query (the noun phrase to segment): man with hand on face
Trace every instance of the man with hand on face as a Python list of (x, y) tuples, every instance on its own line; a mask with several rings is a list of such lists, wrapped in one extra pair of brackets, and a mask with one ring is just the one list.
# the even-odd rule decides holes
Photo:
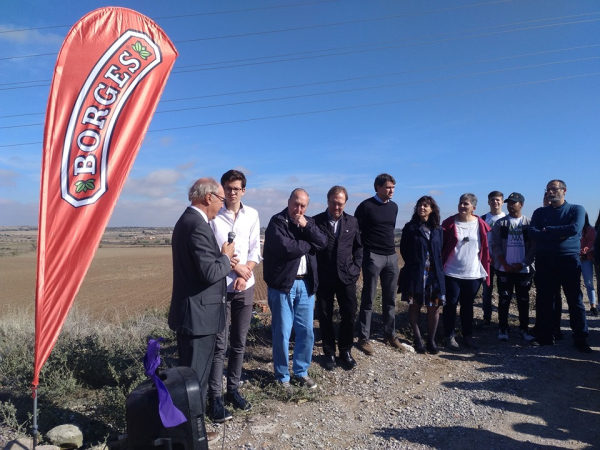
[(374, 351), (370, 339), (371, 318), (378, 280), (380, 278), (382, 293), (382, 317), (384, 325), (384, 342), (397, 349), (403, 350), (402, 344), (396, 335), (395, 324), (396, 300), (396, 289), (399, 270), (395, 242), (395, 229), (398, 206), (391, 200), (395, 190), (395, 180), (391, 175), (384, 173), (376, 177), (374, 184), (376, 194), (360, 203), (356, 210), (355, 215), (358, 221), (361, 233), (361, 239), (364, 247), (363, 256), (363, 286), (359, 317), (360, 326), (357, 346), (367, 355), (372, 355)]
[[(173, 281), (172, 296), (168, 320), (169, 327), (176, 332), (179, 365), (190, 367), (196, 372), (199, 382), (202, 400), (199, 406), (201, 414), (199, 425), (200, 434), (206, 439), (204, 423), (208, 379), (213, 359), (216, 337), (225, 328), (226, 276), (238, 261), (234, 255), (235, 245), (226, 241), (220, 248), (209, 224), (215, 217), (225, 201), (223, 188), (213, 178), (204, 178), (196, 181), (189, 191), (188, 196), (191, 204), (182, 215), (175, 226), (172, 235)], [(214, 433), (209, 433), (208, 440), (215, 438)]]
[(497, 220), (492, 230), (491, 252), (494, 256), (493, 262), (496, 269), (498, 286), (499, 302), (498, 310), (499, 324), (498, 340), (505, 342), (509, 339), (508, 319), (510, 305), (514, 291), (516, 295), (520, 326), (520, 337), (528, 342), (535, 338), (529, 333), (529, 295), (532, 277), (534, 272), (535, 244), (531, 239), (529, 233), (530, 219), (520, 213), (524, 203), (524, 198), (520, 193), (514, 192), (509, 195), (506, 201), (509, 214)]
[(532, 341), (533, 345), (552, 345), (556, 343), (553, 334), (554, 322), (555, 294), (561, 285), (567, 301), (575, 348), (584, 353), (593, 352), (587, 342), (588, 332), (583, 296), (580, 285), (581, 281), (580, 240), (585, 218), (585, 211), (582, 206), (570, 204), (564, 199), (568, 188), (563, 180), (552, 180), (547, 184), (546, 191), (550, 205), (535, 210), (532, 216), (530, 230), (531, 238), (537, 241), (535, 278), (537, 290), (536, 306), (538, 319), (536, 340)]
[(333, 323), (334, 297), (337, 297), (341, 319), (338, 344), (339, 357), (343, 367), (349, 370), (356, 366), (356, 362), (351, 354), (357, 305), (356, 288), (356, 283), (360, 274), (363, 252), (357, 220), (352, 216), (345, 213), (344, 208), (348, 199), (347, 190), (341, 186), (333, 186), (327, 194), (327, 210), (314, 217), (315, 223), (327, 237), (327, 247), (317, 253), (317, 265), (319, 280), (316, 303), (321, 332), (325, 358), (324, 367), (328, 370), (333, 370), (336, 365), (335, 355), (336, 349), (335, 333)]
[[(239, 262), (227, 276), (227, 295), (226, 326), (217, 336), (215, 347), (215, 354), (208, 384), (209, 416), (213, 422), (220, 423), (233, 418), (222, 402), (222, 376), (227, 343), (229, 339), (230, 350), (227, 367), (227, 392), (225, 396), (226, 402), (238, 409), (245, 410), (251, 409), (251, 405), (239, 392), (239, 388), (247, 334), (251, 323), (255, 279), (253, 273), (254, 267), (260, 263), (260, 226), (258, 212), (241, 202), (246, 186), (246, 177), (241, 171), (229, 170), (220, 178), (225, 194), (225, 205), (219, 211), (215, 219), (210, 224), (219, 245), (225, 244), (229, 240), (231, 232), (235, 233), (234, 241)], [(229, 323), (231, 323), (231, 334), (228, 340)]]
[(293, 327), (295, 334), (295, 342), (293, 358), (293, 372), (298, 383), (310, 389), (316, 388), (317, 384), (308, 374), (314, 343), (313, 321), (314, 305), (314, 294), (318, 287), (316, 252), (325, 248), (327, 241), (325, 234), (317, 227), (312, 217), (304, 216), (309, 203), (309, 197), (305, 189), (297, 188), (290, 195), (287, 208), (272, 217), (265, 233), (264, 254), (264, 279), (268, 287), (268, 302), (272, 315), (272, 337), (274, 372), (276, 380), (288, 394), (291, 394), (289, 363), (289, 340)]

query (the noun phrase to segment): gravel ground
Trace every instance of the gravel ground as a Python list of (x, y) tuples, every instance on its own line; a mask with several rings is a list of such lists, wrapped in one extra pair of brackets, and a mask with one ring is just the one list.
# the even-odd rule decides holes
[[(534, 348), (521, 341), (514, 325), (508, 343), (496, 341), (497, 326), (475, 329), (475, 338), (480, 347), (480, 351), (442, 352), (437, 355), (420, 355), (410, 351), (402, 352), (383, 345), (380, 334), (374, 336), (375, 355), (367, 356), (356, 349), (352, 352), (359, 365), (354, 370), (346, 371), (339, 367), (329, 373), (320, 367), (321, 343), (316, 341), (311, 375), (319, 382), (310, 400), (282, 401), (277, 395), (255, 396), (263, 388), (272, 371), (268, 347), (255, 345), (248, 349), (249, 359), (244, 367), (247, 377), (242, 392), (249, 398), (255, 395), (254, 409), (246, 413), (234, 411), (234, 418), (223, 426), (209, 425), (210, 430), (224, 432), (226, 440), (212, 443), (211, 448), (248, 449), (483, 449), (577, 449), (600, 448), (600, 434), (595, 423), (600, 413), (600, 347), (600, 318), (589, 317), (590, 343), (596, 352), (586, 355), (577, 352), (572, 345), (567, 314), (563, 314), (563, 340), (553, 347)], [(399, 335), (409, 345), (409, 340), (401, 331), (409, 331), (403, 304), (396, 319)], [(380, 330), (377, 316), (373, 327)], [(476, 315), (482, 312), (476, 307)]]

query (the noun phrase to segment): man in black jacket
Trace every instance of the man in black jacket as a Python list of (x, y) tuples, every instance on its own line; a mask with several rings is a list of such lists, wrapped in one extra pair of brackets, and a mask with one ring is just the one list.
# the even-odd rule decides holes
[(324, 248), (327, 242), (326, 237), (315, 224), (312, 218), (304, 215), (309, 202), (309, 197), (305, 190), (298, 188), (291, 193), (287, 208), (272, 217), (266, 230), (263, 254), (263, 275), (268, 288), (268, 302), (272, 315), (272, 331), (273, 361), (276, 380), (281, 383), (286, 391), (290, 392), (289, 351), (289, 342), (292, 326), (295, 332), (295, 342), (293, 360), (293, 370), (298, 383), (312, 389), (318, 385), (307, 374), (311, 362), (314, 341), (313, 324), (314, 294), (318, 286), (318, 279), (315, 252)]
[[(208, 221), (213, 219), (223, 204), (224, 198), (223, 188), (213, 178), (198, 179), (190, 189), (188, 196), (191, 204), (182, 215), (175, 226), (172, 237), (173, 277), (173, 289), (168, 321), (170, 328), (176, 332), (179, 364), (194, 369), (199, 380), (202, 401), (200, 405), (202, 426), (204, 419), (208, 379), (213, 358), (216, 335), (225, 327), (226, 276), (237, 262), (234, 252), (234, 244), (225, 242), (220, 250)], [(206, 436), (203, 425), (201, 431)]]
[(325, 357), (324, 367), (328, 370), (333, 370), (336, 365), (335, 356), (336, 346), (333, 322), (334, 297), (337, 298), (341, 319), (338, 344), (340, 361), (346, 369), (351, 369), (357, 365), (351, 354), (357, 305), (356, 284), (361, 271), (363, 249), (360, 238), (358, 223), (356, 218), (343, 212), (348, 198), (347, 190), (341, 186), (333, 186), (327, 194), (327, 210), (314, 217), (315, 223), (327, 237), (327, 246), (317, 253), (317, 265), (319, 280), (316, 303), (323, 344), (323, 350)]

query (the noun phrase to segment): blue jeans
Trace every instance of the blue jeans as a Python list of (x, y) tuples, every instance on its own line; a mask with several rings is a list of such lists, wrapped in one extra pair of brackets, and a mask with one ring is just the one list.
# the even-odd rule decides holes
[(275, 377), (278, 382), (286, 382), (290, 381), (289, 362), (289, 343), (292, 327), (295, 333), (295, 343), (293, 357), (293, 372), (296, 377), (303, 377), (308, 375), (308, 369), (311, 363), (314, 340), (313, 326), (314, 304), (314, 295), (309, 297), (304, 280), (295, 280), (289, 293), (268, 287), (268, 302), (272, 317), (272, 346)]
[(582, 273), (585, 287), (586, 287), (588, 299), (591, 306), (595, 306), (597, 302), (596, 299), (596, 293), (594, 288), (593, 279), (593, 260), (581, 260), (582, 269)]
[(562, 287), (567, 301), (570, 318), (570, 325), (573, 332), (574, 341), (585, 341), (588, 336), (585, 308), (583, 304), (583, 295), (580, 287), (581, 273), (581, 264), (578, 255), (557, 255), (545, 253), (536, 255), (536, 270), (535, 281), (537, 290), (536, 305), (538, 322), (537, 325), (539, 341), (551, 341), (554, 326), (555, 302), (555, 293)]

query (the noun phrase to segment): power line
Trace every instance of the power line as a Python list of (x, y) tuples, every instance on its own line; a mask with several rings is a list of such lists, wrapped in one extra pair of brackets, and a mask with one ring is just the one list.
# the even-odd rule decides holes
[[(480, 3), (425, 11), (400, 14), (352, 21), (334, 23), (290, 28), (278, 30), (270, 30), (251, 33), (201, 38), (197, 38), (185, 40), (174, 41), (175, 44), (189, 42), (209, 40), (225, 39), (237, 37), (244, 37), (254, 35), (260, 35), (294, 31), (352, 24), (406, 17), (429, 14), (438, 12), (482, 6), (504, 3), (509, 3), (514, 0), (499, 0), (494, 2)], [(24, 58), (29, 58), (39, 56), (44, 56), (55, 55), (58, 53), (48, 53), (46, 54), (35, 54), (0, 58), (0, 61), (4, 60)], [(585, 14), (569, 16), (564, 16), (563, 18), (583, 16), (587, 15), (600, 14), (600, 13)], [(561, 17), (549, 19), (539, 19), (542, 20), (557, 20)], [(509, 25), (500, 25), (504, 27)]]
[[(272, 102), (277, 101), (314, 97), (371, 90), (427, 83), (438, 81), (444, 81), (477, 76), (501, 73), (510, 71), (530, 69), (545, 66), (600, 59), (600, 56), (560, 61), (508, 68), (457, 75), (445, 77), (439, 77), (413, 81), (374, 86), (337, 90), (333, 91), (271, 98), (267, 99), (253, 100), (213, 105), (208, 105), (159, 111), (154, 114), (162, 114), (206, 109), (221, 107), (236, 106), (251, 104)], [(0, 126), (0, 129), (7, 129), (31, 127), (44, 125), (44, 123), (31, 124)]]
[[(540, 80), (531, 81), (478, 89), (426, 96), (400, 100), (395, 100), (343, 107), (325, 109), (321, 110), (308, 111), (251, 118), (192, 125), (150, 130), (147, 133), (170, 131), (238, 123), (243, 123), (281, 118), (285, 118), (341, 111), (388, 105), (405, 103), (426, 100), (486, 92), (497, 90), (538, 84), (600, 75), (600, 71), (591, 73), (583, 74)], [(29, 142), (31, 143), (9, 144), (0, 145), (0, 148), (30, 145), (39, 145), (43, 142)]]
[(542, 25), (517, 29), (499, 31), (487, 33), (483, 33), (469, 36), (463, 36), (434, 40), (417, 42), (398, 45), (375, 48), (320, 55), (284, 59), (272, 61), (266, 61), (251, 63), (229, 65), (227, 66), (205, 68), (184, 70), (174, 69), (173, 74), (196, 72), (202, 71), (226, 69), (239, 67), (260, 65), (302, 60), (344, 55), (370, 52), (378, 50), (387, 50), (397, 48), (404, 48), (416, 46), (449, 42), (461, 40), (470, 39), (509, 33), (561, 26), (600, 21), (600, 19), (591, 19), (589, 20), (556, 24)]
[[(600, 12), (593, 13), (563, 16), (510, 23), (457, 31), (418, 37), (408, 38), (370, 43), (351, 46), (336, 47), (328, 49), (298, 52), (258, 57), (207, 63), (185, 65), (176, 67), (176, 70), (193, 67), (200, 67), (251, 61), (255, 61), (263, 59), (279, 58), (335, 51), (344, 50), (351, 50), (379, 45), (389, 44), (418, 39), (427, 39), (447, 36), (455, 34), (467, 33), (477, 31), (482, 31), (511, 26), (522, 25), (546, 21), (568, 19), (576, 17), (582, 17), (600, 14)], [(513, 31), (521, 31), (519, 30), (510, 30)], [(324, 56), (331, 56), (331, 54)]]
[[(179, 101), (184, 101), (218, 97), (270, 91), (313, 86), (363, 80), (393, 76), (405, 75), (438, 70), (446, 70), (461, 67), (519, 58), (535, 56), (566, 51), (600, 47), (600, 43), (592, 45), (573, 47), (507, 56), (466, 62), (448, 65), (402, 71), (332, 80), (283, 86), (232, 92), (187, 97), (171, 99), (161, 99), (160, 103), (165, 103)], [(597, 57), (584, 58), (537, 64), (538, 65), (523, 66), (505, 69), (498, 69), (496, 72), (549, 65), (593, 59), (599, 58)], [(46, 114), (43, 112), (38, 113), (32, 113), (16, 114), (0, 116), (0, 119)], [(248, 103), (259, 102), (262, 100), (256, 100)], [(487, 72), (479, 72), (475, 74), (481, 74)], [(163, 113), (162, 110), (156, 113)], [(364, 88), (356, 88), (359, 90)], [(469, 74), (463, 76), (469, 76)]]
[[(280, 5), (234, 10), (200, 13), (194, 13), (182, 15), (168, 16), (162, 16), (151, 18), (153, 20), (163, 20), (201, 16), (220, 15), (234, 13), (255, 11), (259, 10), (278, 9), (292, 7), (336, 2), (338, 0), (322, 0), (310, 2), (300, 3), (285, 5)], [(12, 30), (6, 30), (0, 31), (1, 34), (48, 29), (63, 28), (69, 28), (73, 26), (73, 24), (68, 25), (59, 25), (39, 27), (35, 27)]]

